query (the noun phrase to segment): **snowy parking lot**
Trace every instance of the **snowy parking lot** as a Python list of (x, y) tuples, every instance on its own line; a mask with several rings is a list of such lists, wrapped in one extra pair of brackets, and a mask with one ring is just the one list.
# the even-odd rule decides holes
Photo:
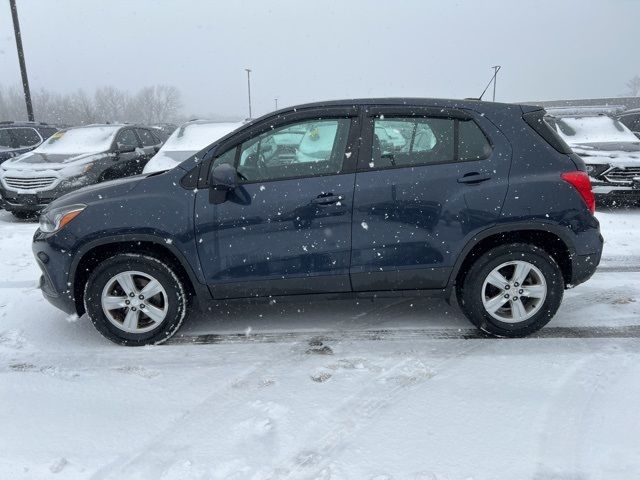
[(17, 220), (0, 210), (0, 479), (80, 478), (111, 479), (276, 479), (628, 479), (640, 472), (640, 416), (636, 411), (640, 383), (640, 209), (599, 211), (605, 246), (602, 264), (591, 281), (565, 293), (565, 300), (555, 319), (535, 337), (516, 340), (487, 339), (476, 333), (458, 310), (440, 300), (414, 299), (321, 302), (312, 304), (224, 305), (214, 314), (195, 318), (167, 345), (134, 349), (115, 346), (100, 336), (86, 318), (70, 318), (46, 303), (36, 286), (39, 272), (30, 252), (35, 223)]

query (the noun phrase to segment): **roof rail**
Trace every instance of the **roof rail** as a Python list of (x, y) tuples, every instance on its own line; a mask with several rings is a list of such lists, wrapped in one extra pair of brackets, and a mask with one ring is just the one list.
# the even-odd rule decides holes
[(550, 107), (545, 107), (546, 112), (550, 115), (559, 116), (586, 116), (607, 115), (612, 116), (621, 113), (627, 108), (622, 105), (595, 105), (593, 106), (572, 106)]

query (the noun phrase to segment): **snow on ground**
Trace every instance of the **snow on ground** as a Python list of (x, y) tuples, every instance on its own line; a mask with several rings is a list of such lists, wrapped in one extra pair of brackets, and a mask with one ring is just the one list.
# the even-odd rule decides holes
[[(39, 272), (31, 258), (30, 239), (36, 224), (18, 221), (0, 210), (0, 479), (282, 479), (628, 479), (640, 470), (640, 417), (635, 406), (640, 395), (640, 249), (640, 210), (608, 210), (598, 214), (606, 241), (602, 269), (587, 283), (567, 292), (558, 316), (537, 337), (518, 340), (485, 339), (475, 335), (457, 309), (439, 300), (414, 299), (320, 302), (312, 304), (226, 305), (215, 316), (194, 318), (171, 345), (135, 349), (118, 347), (101, 338), (86, 318), (72, 319), (45, 303), (35, 285)], [(190, 344), (193, 339), (214, 343)]]

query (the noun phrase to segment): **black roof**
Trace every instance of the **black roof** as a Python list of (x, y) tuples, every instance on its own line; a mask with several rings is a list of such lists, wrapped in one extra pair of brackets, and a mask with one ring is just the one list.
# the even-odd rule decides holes
[[(454, 99), (434, 98), (412, 97), (385, 97), (381, 98), (365, 98), (343, 99), (323, 101), (304, 104), (283, 109), (280, 111), (288, 111), (294, 108), (298, 109), (337, 106), (366, 105), (398, 105), (421, 106), (439, 106), (453, 108), (466, 108), (476, 110), (480, 110), (513, 106), (515, 104), (483, 101), (475, 99)], [(532, 108), (539, 109), (540, 107), (536, 105), (531, 105)]]
[(244, 125), (248, 127), (267, 118), (300, 110), (314, 108), (359, 106), (368, 105), (393, 106), (407, 106), (426, 107), (467, 109), (483, 113), (488, 113), (509, 108), (517, 108), (521, 109), (522, 113), (541, 109), (542, 107), (537, 105), (514, 104), (482, 101), (475, 99), (453, 99), (431, 98), (409, 97), (386, 97), (382, 98), (364, 98), (342, 99), (322, 101), (291, 106), (268, 113), (258, 118), (252, 119)]

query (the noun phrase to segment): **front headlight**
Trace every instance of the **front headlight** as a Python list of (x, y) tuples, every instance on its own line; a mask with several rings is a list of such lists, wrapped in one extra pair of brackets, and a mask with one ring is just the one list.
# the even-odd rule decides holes
[(61, 229), (79, 215), (87, 206), (83, 204), (77, 204), (54, 208), (50, 210), (45, 210), (41, 215), (39, 221), (39, 226), (41, 231), (47, 233), (54, 233)]

